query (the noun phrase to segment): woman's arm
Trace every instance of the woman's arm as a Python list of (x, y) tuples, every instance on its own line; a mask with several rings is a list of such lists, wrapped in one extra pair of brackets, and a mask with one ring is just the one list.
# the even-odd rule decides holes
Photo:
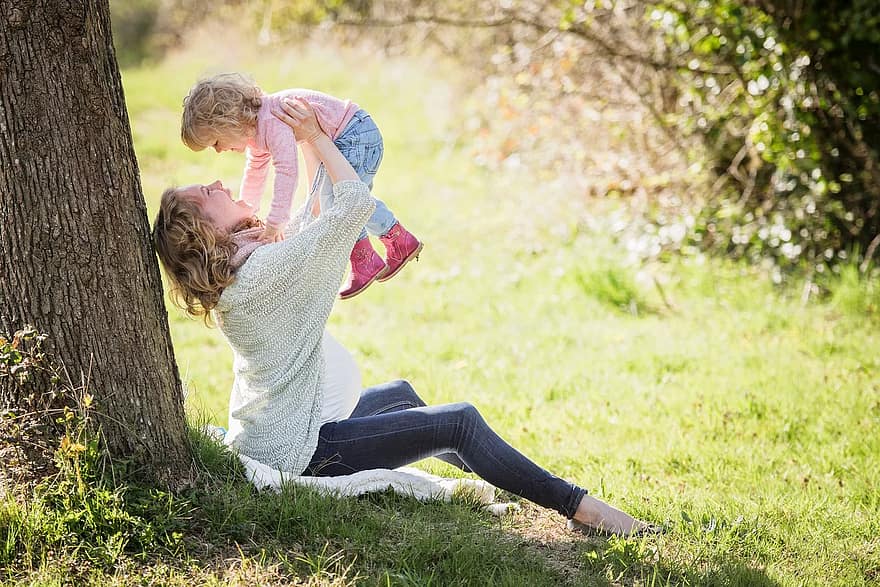
[[(306, 202), (308, 204), (308, 197), (312, 197), (311, 189), (314, 184), (318, 168), (321, 162), (317, 154), (308, 142), (303, 142), (301, 148), (305, 162), (307, 178), (307, 192), (308, 196)], [(319, 217), (320, 212), (320, 198), (315, 196), (312, 209), (308, 212), (315, 218)]]

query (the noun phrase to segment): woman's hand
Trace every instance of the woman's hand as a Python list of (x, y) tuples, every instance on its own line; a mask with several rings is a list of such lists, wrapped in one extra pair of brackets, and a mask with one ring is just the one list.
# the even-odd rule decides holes
[(272, 112), (274, 116), (292, 128), (294, 132), (297, 142), (312, 142), (324, 134), (317, 120), (314, 110), (308, 102), (297, 97), (292, 99), (284, 97), (281, 101), (281, 110), (273, 109)]
[(302, 99), (281, 99), (281, 112), (273, 109), (272, 114), (293, 129), (298, 142), (304, 141), (308, 143), (308, 147), (312, 148), (319, 161), (324, 164), (325, 168), (333, 183), (348, 180), (360, 180), (358, 175), (327, 134), (321, 128), (318, 122), (313, 108)]

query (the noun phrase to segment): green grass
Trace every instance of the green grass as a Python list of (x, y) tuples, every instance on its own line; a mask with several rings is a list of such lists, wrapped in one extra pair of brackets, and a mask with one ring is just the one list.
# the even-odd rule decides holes
[[(799, 283), (780, 290), (758, 270), (702, 258), (633, 267), (608, 235), (588, 231), (586, 220), (595, 208), (581, 197), (515, 171), (492, 175), (474, 165), (468, 146), (447, 138), (469, 113), (460, 111), (455, 69), (423, 58), (378, 58), (368, 50), (301, 48), (257, 52), (230, 44), (218, 52), (196, 41), (195, 48), (172, 56), (154, 68), (124, 72), (124, 79), (136, 146), (151, 215), (164, 186), (219, 178), (237, 186), (242, 161), (238, 155), (187, 152), (178, 139), (179, 103), (192, 81), (217, 63), (251, 72), (266, 89), (303, 85), (350, 97), (372, 112), (386, 139), (386, 155), (374, 190), (427, 245), (419, 261), (393, 280), (335, 307), (329, 327), (359, 360), (365, 385), (406, 377), (429, 403), (467, 400), (475, 404), (501, 435), (545, 467), (638, 516), (670, 525), (667, 536), (637, 541), (584, 539), (565, 532), (560, 517), (531, 507), (499, 521), (463, 503), (425, 505), (387, 494), (338, 501), (295, 488), (278, 495), (253, 492), (217, 447), (199, 442), (208, 477), (204, 488), (179, 498), (187, 507), (181, 549), (134, 547), (120, 555), (114, 569), (99, 565), (81, 576), (97, 584), (136, 584), (146, 576), (161, 584), (284, 583), (413, 585), (490, 584), (523, 585), (690, 584), (727, 585), (880, 584), (880, 434), (880, 372), (877, 287), (851, 268), (823, 283), (832, 295), (803, 302)], [(190, 415), (224, 425), (232, 358), (219, 333), (169, 307), (175, 350), (187, 386)], [(42, 554), (30, 568), (12, 567), (6, 577), (36, 584), (64, 584), (66, 566)], [(443, 464), (425, 463), (430, 470), (453, 475)], [(9, 514), (0, 511), (0, 529), (9, 527)], [(39, 522), (26, 527), (40, 540)]]

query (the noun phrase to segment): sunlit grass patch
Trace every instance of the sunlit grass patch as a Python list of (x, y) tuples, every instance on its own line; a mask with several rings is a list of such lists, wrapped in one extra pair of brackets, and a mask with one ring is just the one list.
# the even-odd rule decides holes
[(875, 319), (880, 318), (880, 285), (876, 276), (872, 276), (869, 268), (863, 272), (856, 263), (849, 263), (841, 266), (840, 274), (830, 282), (831, 296), (831, 302), (833, 307), (848, 317), (855, 319)]
[(623, 268), (610, 265), (605, 265), (597, 267), (579, 270), (575, 273), (574, 278), (584, 294), (594, 298), (600, 302), (619, 311), (635, 316), (652, 312), (652, 308), (647, 303), (644, 296), (637, 286), (634, 277)]

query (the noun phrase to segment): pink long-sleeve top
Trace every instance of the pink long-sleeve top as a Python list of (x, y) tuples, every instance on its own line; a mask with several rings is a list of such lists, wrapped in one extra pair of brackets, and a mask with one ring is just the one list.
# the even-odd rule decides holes
[(317, 91), (304, 89), (291, 89), (262, 96), (262, 103), (258, 114), (256, 134), (253, 140), (248, 143), (246, 150), (246, 162), (240, 190), (240, 198), (248, 201), (257, 213), (264, 189), (271, 159), (275, 172), (273, 195), (266, 223), (280, 230), (287, 224), (298, 179), (298, 158), (297, 145), (294, 134), (289, 127), (272, 114), (273, 109), (280, 109), (280, 103), (283, 98), (299, 97), (309, 103), (315, 111), (318, 122), (324, 132), (334, 140), (342, 132), (359, 108), (354, 102), (337, 98)]

